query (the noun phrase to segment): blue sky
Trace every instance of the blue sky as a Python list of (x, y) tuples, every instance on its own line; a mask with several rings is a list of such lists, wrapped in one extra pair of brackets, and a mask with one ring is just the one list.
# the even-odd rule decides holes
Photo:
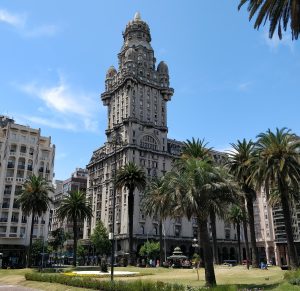
[(0, 113), (14, 117), (18, 122), (42, 129), (42, 135), (51, 136), (56, 148), (55, 179), (66, 179), (76, 167), (83, 167), (89, 162), (92, 152), (105, 142), (106, 110), (98, 98), (104, 89), (104, 79), (107, 68), (111, 65), (117, 66), (117, 56), (123, 41), (122, 32), (136, 11), (140, 11), (142, 17), (150, 26), (157, 63), (162, 60), (166, 61), (169, 67), (171, 83), (176, 92), (168, 106), (169, 137), (183, 140), (193, 137), (205, 138), (211, 147), (221, 150), (229, 149), (229, 143), (245, 137), (254, 139), (257, 134), (268, 129), (285, 126), (300, 134), (299, 111), (299, 72), (300, 66), (299, 43), (292, 42), (288, 32), (280, 42), (277, 37), (269, 41), (266, 29), (254, 30), (253, 23), (249, 23), (245, 8), (237, 12), (238, 1), (222, 1), (218, 0), (202, 1), (176, 1), (172, 0), (156, 1), (112, 1), (79, 1), (64, 0), (30, 1), (2, 0), (0, 4)]

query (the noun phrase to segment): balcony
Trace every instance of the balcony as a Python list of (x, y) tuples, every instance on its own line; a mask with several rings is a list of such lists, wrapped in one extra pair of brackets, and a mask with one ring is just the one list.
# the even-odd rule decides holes
[(10, 189), (5, 189), (4, 192), (5, 195), (10, 195), (12, 190)]
[(20, 177), (17, 177), (16, 180), (16, 182), (23, 183), (24, 183), (25, 179)]
[(2, 217), (1, 219), (0, 217), (0, 222), (7, 222), (8, 221), (8, 217)]
[(13, 182), (14, 178), (12, 177), (7, 177), (5, 178), (6, 182)]
[(10, 204), (8, 203), (3, 203), (2, 206), (2, 208), (9, 208)]
[(9, 237), (14, 238), (18, 237), (17, 236), (17, 234), (15, 233), (11, 233), (10, 232)]

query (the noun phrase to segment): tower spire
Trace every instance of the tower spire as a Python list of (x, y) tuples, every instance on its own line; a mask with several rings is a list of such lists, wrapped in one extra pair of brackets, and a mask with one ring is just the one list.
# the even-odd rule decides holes
[(137, 11), (134, 16), (134, 21), (141, 21), (141, 16), (139, 11)]

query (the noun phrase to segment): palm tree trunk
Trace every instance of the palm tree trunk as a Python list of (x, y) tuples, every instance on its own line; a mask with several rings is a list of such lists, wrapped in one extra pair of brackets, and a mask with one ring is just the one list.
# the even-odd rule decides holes
[(247, 190), (246, 197), (246, 205), (248, 214), (249, 222), (250, 233), (250, 237), (252, 252), (252, 268), (257, 268), (259, 267), (258, 256), (258, 252), (256, 244), (255, 226), (254, 217), (253, 204), (252, 193), (248, 191)]
[(201, 245), (203, 248), (204, 257), (205, 275), (206, 286), (211, 287), (216, 285), (216, 281), (214, 269), (213, 259), (213, 255), (209, 238), (208, 231), (207, 223), (207, 219), (202, 220), (198, 219), (198, 221), (199, 225), (198, 225), (200, 236)]
[(212, 234), (213, 253), (214, 262), (215, 264), (219, 264), (218, 254), (217, 243), (216, 226), (216, 216), (214, 212), (215, 211), (210, 211), (211, 230)]
[(159, 225), (159, 235), (160, 251), (160, 260), (159, 264), (161, 268), (163, 264), (162, 264), (164, 259), (164, 255), (163, 242), (162, 224), (162, 220), (160, 218)]
[(77, 220), (74, 216), (73, 221), (73, 232), (74, 236), (73, 241), (73, 266), (76, 267), (77, 259)]
[[(247, 224), (246, 218), (244, 218), (243, 221), (243, 227), (245, 243), (246, 257), (246, 261), (247, 269), (249, 270), (250, 253), (248, 237), (248, 233)], [(243, 211), (245, 210), (244, 208)]]
[(240, 222), (237, 222), (237, 233), (238, 249), (238, 263), (241, 264), (241, 248), (240, 233)]
[(295, 247), (293, 234), (292, 223), (290, 212), (290, 209), (288, 201), (288, 191), (281, 185), (279, 188), (280, 192), (280, 196), (282, 207), (284, 219), (286, 233), (288, 254), (290, 263), (290, 267), (292, 270), (296, 270), (299, 264), (298, 259), (297, 251)]
[(35, 214), (33, 211), (32, 215), (31, 226), (30, 235), (30, 239), (28, 252), (27, 261), (27, 268), (30, 268), (31, 267), (32, 251), (32, 242), (33, 236), (34, 222), (34, 218)]
[(133, 225), (134, 199), (134, 189), (129, 189), (128, 202), (128, 209), (129, 227), (129, 265), (134, 265), (133, 252)]

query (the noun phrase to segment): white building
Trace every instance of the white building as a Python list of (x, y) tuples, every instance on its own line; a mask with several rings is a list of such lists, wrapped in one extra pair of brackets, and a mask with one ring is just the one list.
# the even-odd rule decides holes
[[(27, 126), (16, 124), (13, 119), (4, 116), (0, 116), (0, 211), (0, 252), (4, 254), (3, 263), (22, 264), (24, 261), (25, 249), (28, 244), (29, 246), (31, 217), (26, 217), (22, 212), (19, 205), (16, 202), (18, 191), (21, 189), (25, 179), (33, 174), (37, 175), (41, 175), (51, 183), (53, 175), (55, 147), (51, 142), (51, 137), (42, 137), (40, 129), (34, 129)], [(49, 222), (49, 211), (41, 217), (36, 217), (34, 227), (33, 234), (34, 238), (42, 238), (47, 241)]]

